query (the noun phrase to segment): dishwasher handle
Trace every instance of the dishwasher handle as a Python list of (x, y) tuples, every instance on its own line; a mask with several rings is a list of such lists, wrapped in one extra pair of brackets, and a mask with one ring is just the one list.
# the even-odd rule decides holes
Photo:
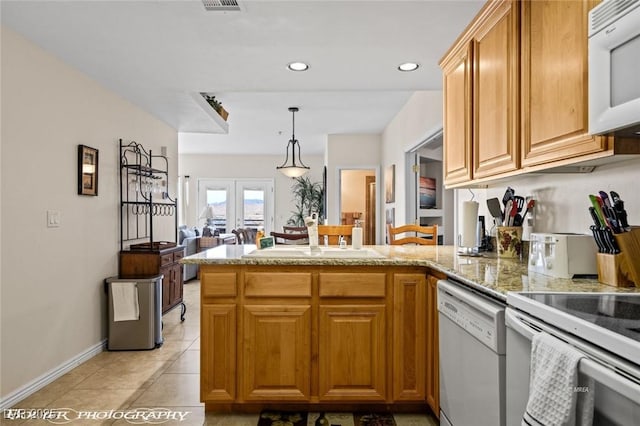
[[(581, 360), (578, 367), (579, 371), (595, 381), (627, 397), (636, 404), (640, 404), (640, 371), (626, 371), (615, 366), (611, 357), (595, 348), (589, 348), (583, 343), (574, 338), (563, 333), (554, 332), (551, 328), (532, 319), (524, 317), (508, 307), (505, 316), (505, 322), (507, 327), (515, 331), (531, 341), (534, 335), (544, 331), (550, 334), (582, 352), (584, 356)], [(595, 356), (590, 353), (600, 353)]]

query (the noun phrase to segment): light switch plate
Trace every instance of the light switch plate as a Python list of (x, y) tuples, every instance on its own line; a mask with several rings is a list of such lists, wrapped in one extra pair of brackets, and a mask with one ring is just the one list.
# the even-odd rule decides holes
[(60, 226), (61, 218), (61, 216), (60, 211), (54, 210), (47, 210), (47, 227), (51, 228), (58, 227)]

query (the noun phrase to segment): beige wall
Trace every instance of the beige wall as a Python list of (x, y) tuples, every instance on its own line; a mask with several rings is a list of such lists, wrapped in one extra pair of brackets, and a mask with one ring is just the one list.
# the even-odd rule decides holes
[[(104, 278), (117, 274), (119, 192), (118, 187), (118, 138), (133, 139), (159, 152), (161, 146), (167, 146), (170, 162), (171, 184), (174, 188), (177, 169), (177, 135), (174, 130), (6, 28), (2, 28), (1, 40), (2, 78), (1, 237), (2, 259), (0, 288), (1, 355), (0, 394), (4, 400), (37, 379), (97, 345), (106, 338)], [(77, 144), (83, 144), (99, 149), (99, 196), (77, 196)], [(59, 210), (62, 224), (57, 228), (46, 228), (46, 210)], [(174, 238), (172, 227), (158, 236)]]
[(371, 169), (372, 170), (342, 170), (341, 177), (341, 212), (360, 212), (364, 214), (366, 207), (366, 176), (375, 176), (375, 170)]
[[(328, 221), (332, 224), (340, 224), (340, 172), (344, 169), (372, 169), (377, 171), (376, 181), (381, 182), (379, 167), (381, 160), (381, 138), (379, 134), (336, 134), (328, 136), (326, 153), (328, 202)], [(378, 186), (378, 204), (380, 207), (380, 191)]]
[[(275, 207), (274, 230), (281, 230), (291, 215), (295, 207), (291, 191), (292, 179), (285, 176), (274, 168), (282, 163), (283, 158), (279, 156), (256, 155), (252, 156), (246, 155), (238, 156), (226, 155), (222, 156), (212, 155), (182, 154), (180, 158), (179, 174), (182, 178), (185, 174), (190, 176), (189, 193), (189, 207), (185, 216), (185, 223), (190, 226), (202, 225), (202, 220), (198, 221), (197, 202), (197, 195), (198, 179), (219, 178), (223, 179), (232, 178), (251, 178), (274, 179), (274, 201)], [(323, 156), (304, 156), (303, 162), (311, 168), (307, 175), (314, 182), (322, 182)]]
[[(382, 170), (395, 163), (395, 203), (383, 204), (383, 218), (385, 208), (395, 208), (395, 218), (396, 224), (406, 224), (406, 194), (405, 181), (406, 177), (405, 162), (405, 153), (438, 131), (442, 126), (442, 91), (419, 91), (414, 94), (384, 130), (382, 137)], [(380, 182), (380, 188), (384, 188), (385, 182)]]

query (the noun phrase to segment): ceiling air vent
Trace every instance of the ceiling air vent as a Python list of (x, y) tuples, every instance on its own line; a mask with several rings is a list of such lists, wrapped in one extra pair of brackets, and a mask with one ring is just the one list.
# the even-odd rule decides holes
[(207, 11), (241, 11), (242, 9), (238, 0), (202, 0), (203, 5)]

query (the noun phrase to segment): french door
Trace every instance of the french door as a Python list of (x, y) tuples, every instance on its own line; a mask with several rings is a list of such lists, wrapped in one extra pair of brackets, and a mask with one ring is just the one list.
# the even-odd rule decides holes
[[(267, 236), (272, 229), (274, 217), (274, 179), (199, 179), (198, 184), (198, 207), (197, 212), (203, 212), (206, 207), (212, 207), (214, 215), (213, 221), (217, 229), (222, 233), (230, 233), (233, 228), (254, 228), (263, 227)], [(199, 213), (198, 222), (204, 221), (203, 214)]]

